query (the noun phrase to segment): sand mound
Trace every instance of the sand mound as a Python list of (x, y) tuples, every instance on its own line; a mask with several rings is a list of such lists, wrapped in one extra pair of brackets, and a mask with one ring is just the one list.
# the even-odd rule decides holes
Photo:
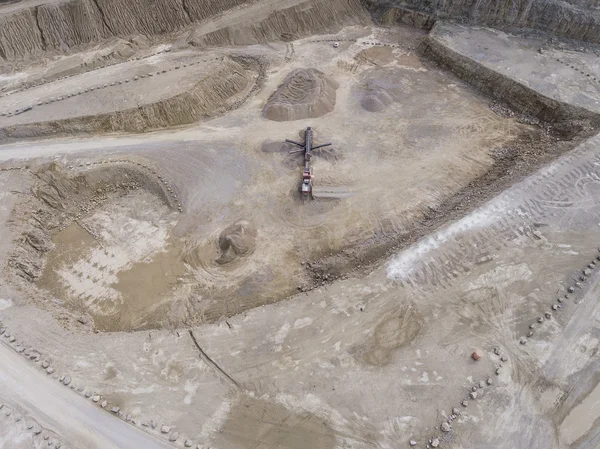
[(316, 69), (296, 69), (286, 76), (282, 84), (269, 99), (263, 111), (263, 116), (273, 121), (288, 121), (319, 117), (328, 113), (334, 109), (336, 98), (336, 91), (339, 86), (337, 82), (327, 76), (322, 72)]
[(221, 253), (220, 257), (216, 261), (220, 264), (226, 264), (235, 260), (236, 258), (250, 254), (254, 250), (256, 243), (256, 230), (250, 222), (241, 219), (224, 230), (219, 236), (218, 243)]
[(361, 100), (361, 107), (366, 110), (370, 112), (380, 112), (384, 110), (393, 103), (393, 99), (391, 95), (386, 91), (382, 89), (371, 89), (365, 93)]

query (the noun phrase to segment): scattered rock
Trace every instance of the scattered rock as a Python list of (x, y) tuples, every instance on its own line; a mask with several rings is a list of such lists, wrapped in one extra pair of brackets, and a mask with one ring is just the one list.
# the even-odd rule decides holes
[(463, 407), (467, 407), (468, 406), (468, 402), (467, 400), (463, 400), (462, 399), (461, 404)]
[(100, 404), (102, 408), (106, 408), (106, 407), (108, 404), (106, 400), (104, 401)]
[(169, 440), (170, 442), (174, 442), (178, 439), (179, 435), (179, 433), (177, 432), (175, 432), (170, 435)]
[(545, 314), (545, 318), (548, 319), (550, 319), (552, 317), (551, 313), (547, 312)]
[[(93, 402), (98, 402), (100, 400), (100, 396), (98, 395), (93, 395), (95, 396), (91, 396), (93, 397), (91, 398)], [(88, 397), (87, 394), (86, 392), (86, 397)]]
[(495, 349), (494, 347), (494, 353), (495, 355), (499, 355), (500, 353), (500, 349), (496, 347)]
[(185, 440), (184, 445), (186, 447), (191, 447), (193, 444), (194, 443), (190, 440)]
[(476, 352), (477, 351), (473, 352), (471, 356), (473, 359), (473, 360), (477, 361), (482, 357)]
[(161, 430), (162, 433), (165, 434), (169, 433), (171, 431), (171, 427), (169, 426), (163, 425), (160, 430)]
[(83, 316), (82, 316), (78, 318), (78, 322), (84, 325), (88, 323), (88, 321), (87, 317)]
[(431, 445), (434, 449), (435, 448), (439, 447), (440, 442), (438, 438), (434, 438), (431, 443)]
[(455, 415), (459, 415), (460, 413), (460, 412), (458, 408), (454, 408), (453, 407), (452, 412)]
[(450, 432), (451, 428), (451, 426), (447, 423), (445, 422), (441, 424), (441, 427), (440, 427), (443, 432)]
[(508, 358), (506, 356), (502, 356), (501, 359), (502, 362), (507, 362)]
[(532, 331), (529, 332), (525, 335), (528, 337), (532, 337), (534, 334), (534, 332)]
[(69, 376), (65, 376), (64, 381), (63, 379), (63, 384), (65, 385), (69, 385), (71, 382), (71, 378)]
[(117, 413), (121, 410), (120, 409), (118, 406), (115, 406), (111, 408), (111, 412), (116, 414)]
[(525, 337), (521, 337), (519, 341), (519, 342), (521, 345), (525, 345), (527, 342), (527, 338)]
[(479, 388), (484, 388), (485, 384), (485, 383), (482, 379), (479, 383)]
[(409, 443), (410, 446), (416, 446), (417, 444), (418, 443), (414, 440), (410, 440)]
[(492, 385), (493, 382), (491, 378), (488, 378), (486, 382), (487, 384), (488, 385)]
[(574, 291), (574, 287), (570, 286), (567, 290), (569, 293), (573, 293)]
[(544, 320), (544, 318), (542, 317), (540, 317), (537, 319), (538, 323), (542, 323)]
[(470, 395), (471, 399), (476, 399), (478, 395), (476, 391), (472, 391), (471, 393), (470, 391)]
[(47, 374), (53, 374), (55, 370), (53, 367), (48, 367), (46, 370)]

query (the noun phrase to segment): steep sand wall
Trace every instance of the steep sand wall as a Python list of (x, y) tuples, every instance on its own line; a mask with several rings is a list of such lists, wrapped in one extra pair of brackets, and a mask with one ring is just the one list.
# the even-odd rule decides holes
[(363, 0), (364, 4), (373, 12), (378, 15), (383, 15), (391, 8), (414, 10), (427, 13), (435, 17), (459, 19), (500, 28), (505, 27), (527, 28), (550, 32), (563, 37), (600, 43), (600, 10), (592, 7), (597, 6), (598, 0), (574, 0), (570, 3), (558, 0), (498, 0), (493, 2), (485, 1), (461, 0)]
[(16, 139), (45, 137), (50, 135), (113, 132), (140, 132), (193, 123), (232, 107), (239, 102), (241, 96), (248, 91), (257, 80), (257, 73), (246, 69), (236, 61), (226, 58), (218, 69), (212, 72), (200, 81), (191, 89), (169, 98), (153, 103), (134, 108), (103, 114), (69, 118), (60, 120), (21, 124), (0, 129), (0, 143)]
[[(257, 0), (70, 0), (62, 2), (41, 5), (2, 15), (0, 10), (0, 57), (12, 61), (31, 57), (43, 51), (57, 51), (66, 52), (77, 46), (98, 42), (111, 37), (123, 37), (135, 35), (154, 36), (177, 31), (194, 23), (208, 19), (240, 5), (253, 3)], [(235, 25), (228, 24), (212, 32), (199, 34), (192, 39), (192, 44), (201, 45), (249, 44), (281, 39), (285, 36), (297, 37), (330, 30), (340, 25), (366, 23), (369, 16), (359, 0), (307, 0), (286, 8), (278, 9), (277, 2), (273, 3), (273, 11), (259, 18), (249, 14)]]
[(200, 45), (214, 46), (221, 45), (247, 45), (269, 41), (280, 40), (286, 36), (290, 40), (320, 32), (334, 31), (342, 25), (366, 24), (369, 19), (365, 9), (359, 0), (313, 0), (272, 12), (266, 17), (247, 21), (240, 25), (223, 28), (207, 34), (195, 37), (193, 44)]
[(65, 51), (78, 45), (96, 42), (108, 37), (122, 37), (132, 35), (142, 35), (151, 36), (176, 31), (190, 24), (218, 14), (244, 3), (250, 3), (249, 0), (70, 0), (61, 2), (44, 4), (3, 14), (0, 8), (0, 57), (11, 60), (23, 58), (47, 50)]

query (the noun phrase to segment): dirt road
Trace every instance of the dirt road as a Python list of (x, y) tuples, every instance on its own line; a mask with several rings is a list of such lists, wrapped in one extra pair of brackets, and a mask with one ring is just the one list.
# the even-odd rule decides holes
[(73, 393), (51, 378), (34, 369), (26, 360), (4, 345), (0, 343), (0, 397), (3, 402), (18, 404), (23, 413), (29, 415), (43, 427), (54, 431), (73, 446), (82, 449), (135, 449), (139, 448), (152, 449), (164, 449), (170, 446), (153, 438), (147, 434), (120, 420)]

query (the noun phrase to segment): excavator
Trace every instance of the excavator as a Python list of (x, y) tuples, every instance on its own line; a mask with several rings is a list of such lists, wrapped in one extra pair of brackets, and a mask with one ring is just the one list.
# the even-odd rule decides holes
[(315, 146), (313, 146), (313, 132), (311, 127), (307, 127), (305, 133), (305, 140), (303, 144), (292, 140), (286, 139), (285, 141), (300, 147), (301, 149), (297, 150), (293, 150), (289, 152), (291, 154), (300, 152), (304, 152), (304, 166), (302, 178), (302, 183), (300, 189), (302, 196), (304, 200), (312, 199), (312, 185), (313, 171), (310, 163), (312, 151), (332, 145), (331, 143), (327, 143)]

